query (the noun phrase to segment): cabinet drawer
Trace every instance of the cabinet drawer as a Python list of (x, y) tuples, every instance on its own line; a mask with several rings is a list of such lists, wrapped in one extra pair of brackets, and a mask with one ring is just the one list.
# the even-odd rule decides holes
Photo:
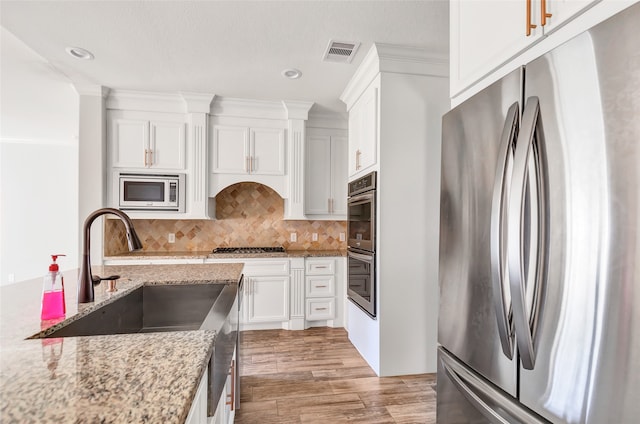
[(319, 298), (315, 299), (306, 299), (306, 320), (310, 321), (317, 320), (324, 320), (331, 319), (335, 318), (335, 298)]
[(247, 276), (260, 276), (289, 275), (289, 260), (273, 261), (257, 261), (245, 260), (245, 264), (243, 273)]
[(312, 260), (307, 260), (306, 265), (306, 275), (331, 275), (335, 273), (335, 259), (314, 259)]
[(329, 297), (334, 296), (335, 292), (335, 278), (332, 274), (331, 276), (306, 276), (306, 297)]

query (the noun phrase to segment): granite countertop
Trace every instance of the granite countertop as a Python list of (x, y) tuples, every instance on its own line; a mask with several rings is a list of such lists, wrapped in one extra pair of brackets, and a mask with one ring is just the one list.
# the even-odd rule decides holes
[(346, 250), (288, 250), (282, 254), (277, 252), (254, 254), (236, 254), (232, 253), (218, 254), (214, 254), (210, 251), (198, 252), (139, 252), (125, 252), (119, 255), (108, 256), (103, 259), (108, 260), (137, 259), (223, 259), (236, 258), (240, 259), (247, 258), (285, 258), (328, 257), (346, 257)]
[[(199, 383), (207, 367), (215, 338), (214, 331), (193, 331), (38, 339), (25, 339), (41, 332), (48, 332), (63, 325), (60, 320), (40, 321), (42, 279), (37, 279), (0, 287), (0, 422), (97, 423), (143, 422), (184, 423)], [(95, 286), (95, 303), (77, 305), (77, 271), (65, 272), (66, 320), (76, 319), (144, 284), (237, 284), (244, 264), (224, 264), (108, 266), (92, 268), (94, 275), (121, 275), (116, 293), (106, 293), (105, 283)]]

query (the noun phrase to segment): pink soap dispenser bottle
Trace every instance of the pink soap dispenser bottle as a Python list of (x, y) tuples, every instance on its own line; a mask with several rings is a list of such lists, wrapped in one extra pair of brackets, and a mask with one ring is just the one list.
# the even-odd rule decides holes
[(62, 274), (59, 272), (59, 268), (56, 261), (59, 256), (66, 256), (61, 254), (51, 255), (53, 262), (49, 267), (49, 271), (44, 277), (42, 302), (41, 315), (41, 320), (49, 320), (57, 318), (64, 317), (66, 313), (65, 297), (64, 292), (64, 282)]

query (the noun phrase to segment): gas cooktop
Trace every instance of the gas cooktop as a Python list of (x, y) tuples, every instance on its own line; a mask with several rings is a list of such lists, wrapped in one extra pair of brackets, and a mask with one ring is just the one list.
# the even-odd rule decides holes
[(281, 246), (276, 247), (219, 247), (214, 249), (212, 253), (217, 254), (223, 253), (226, 254), (249, 254), (272, 253), (284, 253), (285, 249)]

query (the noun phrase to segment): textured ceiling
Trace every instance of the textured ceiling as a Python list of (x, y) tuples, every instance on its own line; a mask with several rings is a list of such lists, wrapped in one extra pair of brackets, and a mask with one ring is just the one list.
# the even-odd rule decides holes
[[(423, 1), (158, 1), (17, 1), (1, 0), (0, 5), (0, 24), (43, 57), (76, 84), (96, 84), (118, 89), (172, 92), (184, 91), (210, 93), (225, 97), (271, 100), (302, 100), (316, 102), (315, 113), (345, 112), (345, 105), (337, 99), (373, 42), (426, 47), (436, 55), (448, 55), (448, 1)], [(352, 64), (322, 63), (322, 56), (330, 39), (362, 42), (359, 50)], [(70, 57), (64, 50), (68, 45), (89, 49), (96, 56), (94, 61), (81, 61)], [(299, 80), (286, 80), (280, 72), (289, 67), (299, 68), (304, 75)]]

